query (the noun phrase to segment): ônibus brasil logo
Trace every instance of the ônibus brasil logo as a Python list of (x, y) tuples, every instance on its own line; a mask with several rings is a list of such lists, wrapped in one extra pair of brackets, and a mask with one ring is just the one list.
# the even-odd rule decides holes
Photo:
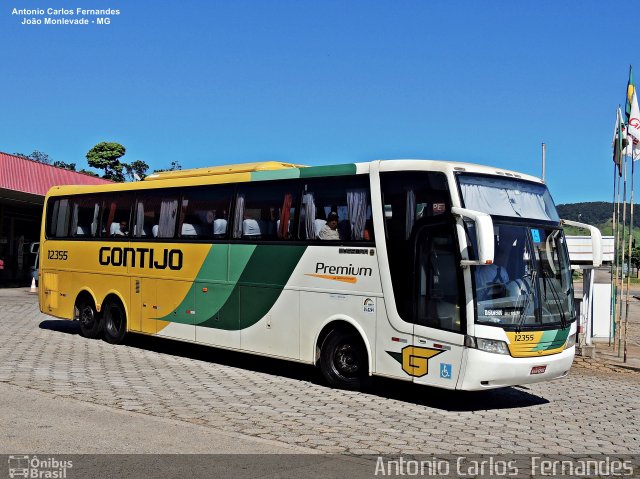
[(21, 455), (10, 455), (8, 459), (9, 477), (13, 479), (17, 477), (39, 479), (63, 479), (67, 478), (67, 469), (71, 469), (73, 465), (71, 460), (62, 460), (51, 457), (41, 458), (37, 456)]

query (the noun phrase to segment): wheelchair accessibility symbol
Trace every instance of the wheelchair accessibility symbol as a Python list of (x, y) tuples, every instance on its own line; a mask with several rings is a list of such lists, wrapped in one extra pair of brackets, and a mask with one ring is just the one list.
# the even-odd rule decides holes
[(446, 379), (451, 379), (452, 377), (452, 364), (440, 363), (440, 377)]

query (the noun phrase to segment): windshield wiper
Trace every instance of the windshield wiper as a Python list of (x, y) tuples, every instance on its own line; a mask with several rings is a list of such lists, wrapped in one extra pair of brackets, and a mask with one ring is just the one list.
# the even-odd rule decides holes
[[(543, 269), (542, 276), (545, 286), (549, 284), (552, 294), (552, 299), (556, 302), (557, 308), (560, 314), (561, 320), (561, 328), (563, 329), (567, 327), (567, 323), (565, 314), (563, 310), (562, 303), (558, 292), (552, 280)], [(546, 297), (546, 290), (545, 292), (545, 299)]]
[[(533, 295), (533, 287), (535, 284), (535, 280), (536, 272), (534, 269), (532, 272), (524, 275), (523, 280), (527, 286), (526, 296), (523, 302), (521, 311), (518, 319), (516, 328), (516, 332), (520, 332), (526, 318), (526, 311), (527, 311)], [(529, 285), (526, 281), (526, 278), (530, 278), (531, 283)]]

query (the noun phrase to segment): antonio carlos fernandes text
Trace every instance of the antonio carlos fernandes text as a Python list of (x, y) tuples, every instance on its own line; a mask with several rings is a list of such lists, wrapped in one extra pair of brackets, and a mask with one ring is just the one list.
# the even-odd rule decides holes
[(39, 8), (35, 9), (21, 9), (13, 8), (12, 15), (60, 15), (71, 16), (75, 15), (82, 16), (100, 15), (101, 16), (105, 15), (107, 16), (120, 15), (120, 9), (85, 9), (81, 8), (69, 9), (59, 8), (61, 9), (51, 8), (43, 9)]
[(458, 477), (505, 477), (516, 476), (520, 473), (520, 469), (531, 473), (532, 477), (570, 477), (575, 478), (586, 477), (633, 477), (634, 472), (633, 461), (614, 459), (607, 457), (600, 459), (584, 459), (558, 460), (534, 456), (529, 458), (505, 459), (491, 457), (475, 458), (461, 456), (454, 459), (444, 459), (432, 458), (428, 460), (414, 460), (401, 457), (394, 459), (377, 458), (374, 476), (449, 476), (452, 472)]

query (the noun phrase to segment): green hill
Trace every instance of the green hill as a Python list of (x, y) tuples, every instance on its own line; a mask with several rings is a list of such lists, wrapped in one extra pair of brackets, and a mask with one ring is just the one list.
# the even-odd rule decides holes
[[(560, 217), (564, 219), (578, 221), (598, 227), (603, 235), (612, 235), (612, 219), (613, 207), (611, 202), (584, 202), (582, 203), (576, 203), (557, 205), (557, 209)], [(640, 208), (638, 204), (634, 204), (634, 236), (636, 240), (640, 239)], [(572, 227), (565, 227), (566, 233), (570, 235), (587, 235), (586, 231)], [(627, 225), (630, 212), (630, 204), (627, 203), (626, 207), (627, 221)], [(620, 208), (620, 214), (622, 217), (623, 207), (621, 203)]]

